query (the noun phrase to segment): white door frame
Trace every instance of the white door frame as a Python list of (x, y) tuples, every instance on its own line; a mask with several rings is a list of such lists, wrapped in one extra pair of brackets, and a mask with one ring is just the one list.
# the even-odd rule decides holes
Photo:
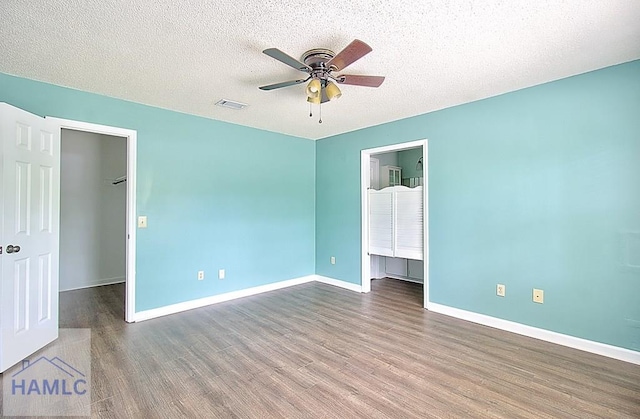
[(371, 259), (368, 252), (369, 234), (369, 213), (368, 190), (370, 186), (370, 159), (372, 155), (409, 149), (418, 147), (422, 147), (423, 171), (424, 180), (423, 193), (423, 244), (424, 256), (423, 254), (424, 299), (423, 304), (424, 308), (429, 309), (429, 266), (428, 235), (428, 186), (429, 182), (428, 173), (428, 139), (414, 141), (369, 149), (361, 150), (361, 268), (361, 284), (362, 292), (371, 292), (371, 276), (370, 267)]
[[(371, 172), (370, 181), (374, 183), (369, 185), (369, 188), (378, 189), (380, 180), (379, 178), (380, 170), (379, 159), (371, 156), (370, 160), (370, 168)], [(373, 255), (371, 258), (371, 268), (370, 277), (379, 278), (380, 276), (380, 264), (382, 256)]]
[(126, 229), (127, 239), (126, 243), (125, 308), (125, 322), (135, 322), (135, 288), (136, 244), (136, 183), (137, 157), (137, 131), (133, 130), (51, 117), (46, 117), (46, 119), (58, 124), (62, 135), (62, 129), (66, 129), (121, 137), (125, 137), (127, 141), (127, 175), (126, 190)]

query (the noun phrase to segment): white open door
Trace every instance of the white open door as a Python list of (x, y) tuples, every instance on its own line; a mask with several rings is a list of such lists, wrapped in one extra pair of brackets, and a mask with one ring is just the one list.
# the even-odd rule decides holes
[(0, 218), (0, 273), (0, 373), (5, 371), (58, 337), (58, 279), (59, 239), (59, 200), (60, 146), (59, 129), (55, 123), (11, 106), (5, 103), (0, 103)]

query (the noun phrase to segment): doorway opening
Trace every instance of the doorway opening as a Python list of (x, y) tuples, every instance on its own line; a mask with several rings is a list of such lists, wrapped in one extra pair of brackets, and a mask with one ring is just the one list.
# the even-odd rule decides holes
[[(369, 149), (361, 150), (361, 205), (362, 211), (361, 218), (362, 222), (361, 229), (361, 274), (362, 292), (371, 292), (372, 259), (376, 262), (380, 257), (371, 254), (369, 247), (370, 210), (369, 189), (378, 189), (384, 186), (403, 185), (410, 187), (422, 186), (422, 263), (401, 259), (390, 258), (390, 264), (403, 262), (408, 271), (397, 278), (411, 281), (411, 277), (423, 279), (423, 307), (429, 309), (429, 282), (428, 273), (429, 269), (428, 234), (428, 145), (427, 139)], [(421, 153), (413, 153), (416, 161), (411, 163), (416, 170), (421, 169), (421, 174), (413, 173), (408, 173), (406, 177), (400, 174), (398, 165), (388, 164), (385, 158), (397, 152), (405, 152), (412, 149), (420, 149)], [(376, 155), (383, 158), (382, 163)], [(379, 175), (380, 183), (375, 180)], [(373, 269), (377, 271), (375, 262)], [(419, 269), (423, 272), (414, 272)], [(373, 272), (377, 276), (378, 272)]]
[[(61, 227), (60, 238), (61, 254), (60, 259), (61, 291), (125, 282), (125, 294), (124, 321), (135, 322), (135, 269), (136, 159), (137, 133), (133, 130), (48, 117), (47, 118), (60, 126), (61, 146), (66, 155), (61, 157), (61, 176), (65, 176), (66, 187), (61, 189)], [(83, 254), (73, 254), (79, 249)], [(85, 196), (77, 197), (78, 191)], [(61, 278), (66, 271), (67, 277)]]

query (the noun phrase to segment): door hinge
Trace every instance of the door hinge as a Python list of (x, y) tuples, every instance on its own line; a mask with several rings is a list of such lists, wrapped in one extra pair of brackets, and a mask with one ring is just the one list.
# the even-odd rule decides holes
[(0, 254), (2, 254), (2, 246), (0, 246)]

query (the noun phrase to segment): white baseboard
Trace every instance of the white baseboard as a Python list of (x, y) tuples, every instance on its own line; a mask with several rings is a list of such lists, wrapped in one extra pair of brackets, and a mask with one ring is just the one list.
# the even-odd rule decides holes
[[(416, 279), (408, 277), (404, 277), (387, 273), (385, 273), (385, 277), (398, 280), (415, 283), (422, 284), (425, 282), (421, 279)], [(376, 278), (379, 279), (381, 278)]]
[(134, 315), (133, 321), (138, 322), (193, 309), (240, 298), (302, 284), (315, 281), (315, 274), (303, 277), (297, 278), (231, 292), (193, 300), (153, 309), (137, 312)]
[[(592, 353), (640, 365), (640, 352), (575, 337), (485, 315), (430, 302), (429, 301), (427, 309), (434, 312), (514, 333)], [(213, 296), (135, 313), (133, 321), (137, 322), (177, 313), (218, 303), (307, 283), (315, 281), (360, 293), (362, 289), (361, 285), (319, 275), (309, 275), (307, 276)]]
[(493, 317), (447, 306), (429, 302), (427, 308), (428, 310), (460, 319), (530, 337), (584, 351), (640, 365), (640, 352), (575, 337)]
[(218, 303), (271, 291), (315, 281), (330, 285), (361, 293), (362, 286), (344, 281), (317, 275), (307, 276), (246, 289), (227, 293), (179, 303), (154, 309), (136, 312), (132, 321), (137, 322), (177, 313)]
[(100, 279), (94, 282), (82, 285), (69, 288), (62, 289), (58, 290), (61, 292), (70, 291), (89, 288), (100, 286), (110, 285), (120, 283), (125, 283), (125, 277), (116, 277), (114, 278), (110, 278)]
[(324, 276), (319, 275), (315, 275), (315, 281), (334, 286), (346, 289), (352, 291), (360, 293), (362, 292), (362, 287), (360, 284), (356, 284)]

